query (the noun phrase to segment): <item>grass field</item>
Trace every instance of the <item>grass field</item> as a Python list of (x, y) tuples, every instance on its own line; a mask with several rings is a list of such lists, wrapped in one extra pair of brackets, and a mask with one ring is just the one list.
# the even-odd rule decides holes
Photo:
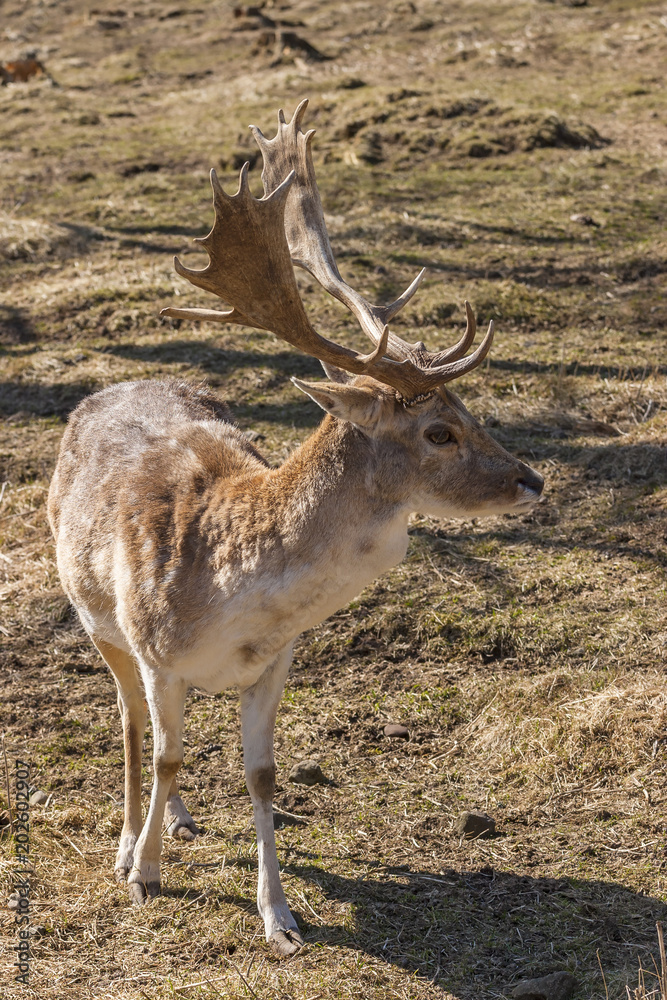
[[(667, 584), (667, 235), (667, 8), (660, 2), (531, 0), (378, 2), (279, 1), (257, 13), (214, 0), (131, 2), (107, 10), (79, 1), (3, 0), (0, 4), (0, 62), (36, 49), (52, 77), (0, 88), (0, 716), (11, 783), (16, 758), (30, 762), (33, 785), (51, 796), (31, 813), (32, 970), (29, 986), (13, 984), (14, 912), (1, 907), (0, 994), (9, 998), (185, 998), (489, 1000), (506, 997), (523, 979), (569, 970), (578, 980), (577, 1000), (658, 1000), (656, 921), (667, 919)], [(255, 905), (256, 846), (241, 761), (237, 695), (189, 695), (182, 796), (205, 831), (193, 844), (165, 841), (162, 896), (149, 907), (131, 907), (111, 874), (122, 817), (122, 738), (113, 682), (60, 591), (44, 503), (67, 414), (86, 394), (119, 380), (176, 375), (212, 384), (271, 461), (278, 463), (317, 425), (319, 411), (289, 383), (289, 376), (319, 377), (319, 364), (260, 332), (159, 319), (162, 306), (217, 304), (174, 274), (172, 255), (201, 267), (190, 241), (211, 226), (209, 167), (234, 191), (240, 165), (250, 157), (252, 190), (261, 191), (249, 122), (271, 134), (278, 107), (290, 111), (309, 96), (319, 183), (332, 240), (344, 277), (373, 301), (390, 301), (424, 265), (430, 270), (421, 291), (393, 323), (397, 333), (436, 348), (457, 340), (467, 297), (483, 327), (493, 317), (498, 331), (490, 361), (456, 385), (467, 405), (501, 443), (546, 476), (545, 501), (529, 516), (451, 523), (414, 516), (407, 560), (299, 642), (277, 726), (278, 806), (305, 819), (277, 833), (284, 889), (308, 941), (302, 953), (283, 963), (270, 956)], [(342, 309), (301, 274), (299, 284), (317, 329), (360, 349), (363, 337)], [(498, 822), (493, 839), (460, 840), (453, 827), (464, 809), (486, 809)], [(0, 791), (3, 900), (10, 896), (16, 867), (4, 787)], [(319, 760), (330, 784), (305, 789), (286, 780), (291, 764), (308, 756)], [(387, 721), (408, 726), (409, 742), (384, 738)], [(143, 788), (151, 784), (149, 731)]]

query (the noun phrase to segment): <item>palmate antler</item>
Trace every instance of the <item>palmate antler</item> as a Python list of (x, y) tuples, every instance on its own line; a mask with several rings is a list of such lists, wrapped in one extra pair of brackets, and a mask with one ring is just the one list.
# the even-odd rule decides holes
[[(187, 268), (175, 257), (175, 270), (196, 285), (219, 296), (233, 307), (229, 312), (201, 309), (166, 308), (161, 314), (173, 317), (236, 323), (270, 331), (310, 355), (353, 374), (366, 374), (395, 389), (405, 402), (424, 397), (441, 385), (477, 367), (487, 355), (493, 339), (493, 322), (476, 352), (464, 358), (475, 337), (476, 326), (471, 308), (466, 301), (467, 331), (454, 347), (438, 353), (428, 353), (422, 343), (409, 344), (388, 331), (387, 323), (412, 298), (425, 272), (421, 271), (406, 291), (392, 304), (382, 307), (371, 304), (341, 279), (331, 248), (315, 178), (310, 146), (314, 131), (304, 134), (300, 127), (308, 102), (302, 101), (289, 124), (280, 110), (278, 134), (268, 141), (258, 128), (251, 126), (263, 156), (264, 197), (256, 200), (250, 192), (247, 179), (248, 163), (242, 168), (238, 193), (230, 197), (221, 188), (214, 170), (210, 171), (216, 220), (210, 234), (199, 241), (209, 253), (209, 265), (201, 271)], [(328, 340), (315, 331), (305, 313), (296, 284), (293, 263), (307, 270), (334, 296), (348, 307), (376, 347), (372, 353), (365, 356)]]

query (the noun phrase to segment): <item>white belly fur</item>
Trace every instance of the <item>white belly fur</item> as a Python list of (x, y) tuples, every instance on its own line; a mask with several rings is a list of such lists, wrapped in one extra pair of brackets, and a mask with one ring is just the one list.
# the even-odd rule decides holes
[(169, 667), (190, 684), (211, 692), (218, 692), (230, 686), (247, 687), (255, 683), (281, 650), (290, 645), (301, 632), (318, 624), (350, 601), (377, 576), (402, 559), (407, 548), (406, 518), (402, 517), (390, 526), (381, 542), (363, 561), (355, 553), (343, 551), (325, 567), (301, 566), (298, 572), (271, 580), (258, 580), (244, 592), (231, 596), (223, 581), (219, 591), (218, 612), (211, 615), (211, 624), (194, 649), (174, 658)]

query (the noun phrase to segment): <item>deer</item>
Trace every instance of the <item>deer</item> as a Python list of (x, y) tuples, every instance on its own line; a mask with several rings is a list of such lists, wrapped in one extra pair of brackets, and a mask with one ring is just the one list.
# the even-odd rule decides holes
[[(211, 170), (215, 221), (209, 234), (198, 241), (208, 253), (208, 266), (191, 270), (174, 257), (176, 273), (230, 305), (226, 310), (166, 307), (165, 317), (232, 324), (267, 331), (322, 363), (327, 380), (291, 381), (325, 412), (321, 424), (279, 467), (271, 467), (236, 424), (228, 407), (206, 386), (175, 379), (116, 383), (84, 399), (69, 417), (50, 487), (48, 509), (62, 584), (84, 628), (116, 680), (125, 751), (124, 819), (115, 865), (116, 879), (127, 883), (130, 901), (144, 904), (160, 894), (161, 833), (191, 841), (200, 831), (180, 795), (176, 778), (183, 760), (184, 703), (190, 687), (214, 693), (233, 686), (239, 690), (244, 767), (258, 841), (257, 904), (269, 945), (278, 956), (294, 955), (305, 943), (281, 886), (273, 819), (275, 720), (297, 637), (351, 601), (367, 585), (405, 557), (410, 516), (417, 512), (439, 518), (467, 518), (530, 512), (542, 493), (544, 478), (497, 443), (446, 385), (481, 365), (493, 342), (493, 324), (472, 354), (477, 324), (467, 301), (465, 332), (454, 347), (431, 353), (420, 340), (411, 344), (389, 331), (389, 322), (416, 292), (425, 271), (390, 305), (375, 306), (341, 278), (328, 236), (312, 158), (313, 131), (301, 128), (308, 101), (302, 101), (289, 122), (280, 110), (274, 139), (250, 126), (263, 156), (263, 197), (250, 193), (247, 162), (241, 170), (238, 192), (229, 196)], [(328, 339), (313, 328), (296, 285), (295, 265), (307, 271), (355, 317), (373, 347), (366, 355)], [(140, 774), (148, 710), (154, 733), (152, 792), (145, 822), (142, 818)]]

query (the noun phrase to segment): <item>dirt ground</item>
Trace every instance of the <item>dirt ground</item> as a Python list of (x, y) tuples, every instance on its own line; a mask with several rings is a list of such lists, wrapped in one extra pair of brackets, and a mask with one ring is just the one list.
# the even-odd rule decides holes
[[(4, 0), (0, 4), (0, 63), (35, 51), (47, 74), (0, 87), (0, 709), (10, 787), (17, 759), (29, 761), (32, 786), (50, 797), (31, 811), (31, 970), (29, 986), (12, 982), (17, 928), (8, 900), (18, 871), (2, 780), (0, 994), (9, 998), (396, 998), (476, 1000), (509, 997), (520, 981), (562, 970), (577, 977), (577, 1000), (658, 998), (656, 920), (667, 920), (667, 734), (665, 576), (667, 557), (667, 94), (667, 10), (664, 3), (620, 0), (277, 2), (247, 9), (216, 0), (131, 2), (109, 9), (78, 0)], [(414, 517), (408, 558), (332, 618), (301, 638), (277, 724), (278, 806), (303, 818), (276, 834), (285, 890), (308, 943), (300, 955), (280, 963), (267, 950), (255, 905), (256, 845), (242, 767), (236, 694), (189, 695), (182, 793), (204, 832), (193, 844), (164, 841), (164, 895), (148, 907), (131, 907), (111, 874), (122, 817), (122, 742), (113, 681), (83, 633), (59, 586), (43, 502), (67, 415), (84, 395), (118, 380), (177, 375), (213, 385), (272, 462), (278, 462), (318, 424), (318, 411), (290, 384), (289, 376), (319, 377), (319, 365), (264, 333), (159, 318), (162, 306), (218, 304), (174, 274), (172, 256), (202, 266), (190, 238), (207, 233), (212, 217), (207, 171), (213, 165), (229, 191), (247, 158), (254, 192), (261, 190), (250, 122), (272, 135), (278, 107), (290, 112), (308, 96), (319, 182), (331, 237), (344, 277), (376, 303), (393, 299), (423, 265), (429, 269), (423, 288), (393, 323), (398, 334), (442, 348), (458, 339), (467, 297), (483, 326), (493, 317), (498, 331), (490, 361), (456, 385), (467, 405), (505, 446), (544, 473), (545, 499), (532, 515), (460, 523)], [(364, 339), (342, 309), (302, 274), (298, 281), (316, 328), (359, 349)], [(492, 839), (460, 840), (454, 825), (464, 809), (486, 809), (498, 822)], [(290, 765), (308, 756), (318, 759), (330, 783), (309, 788), (288, 782)], [(407, 742), (383, 736), (387, 721), (408, 726)], [(147, 732), (144, 789), (149, 794), (151, 738)]]

